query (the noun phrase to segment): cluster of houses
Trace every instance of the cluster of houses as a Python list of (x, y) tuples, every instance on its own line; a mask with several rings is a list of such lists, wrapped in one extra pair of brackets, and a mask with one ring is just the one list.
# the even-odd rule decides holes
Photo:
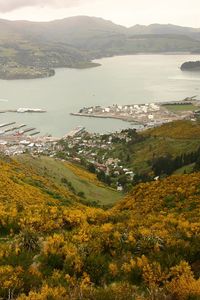
[[(182, 101), (167, 102), (151, 103), (141, 104), (123, 105), (119, 105), (115, 104), (110, 106), (105, 107), (99, 106), (85, 107), (81, 109), (78, 113), (72, 113), (72, 115), (88, 117), (105, 118), (113, 118), (131, 122), (136, 123), (143, 126), (142, 130), (148, 128), (159, 126), (165, 123), (183, 119), (190, 119), (194, 118), (194, 113), (192, 108), (188, 106), (191, 110), (185, 106), (190, 105), (199, 106), (199, 101), (189, 101), (190, 98), (187, 98)], [(173, 106), (181, 105), (187, 109), (177, 110), (168, 109), (166, 105), (175, 105)]]
[(57, 141), (59, 141), (55, 139), (50, 137), (39, 137), (35, 138), (26, 136), (23, 136), (23, 138), (16, 138), (14, 137), (11, 139), (5, 137), (0, 140), (0, 152), (4, 153), (6, 155), (11, 156), (20, 155), (27, 152), (36, 155), (42, 155), (40, 154), (48, 155), (52, 155), (52, 156), (56, 153), (56, 149)]
[(78, 113), (73, 115), (96, 117), (116, 118), (128, 121), (136, 122), (142, 125), (148, 126), (149, 123), (154, 123), (159, 122), (157, 123), (163, 122), (161, 123), (169, 122), (173, 120), (177, 119), (177, 116), (173, 113), (166, 109), (160, 104), (154, 103), (147, 103), (145, 104), (123, 105), (119, 105), (115, 104), (111, 106), (105, 107), (98, 106), (90, 107), (86, 108), (86, 107), (82, 108)]
[(115, 104), (111, 106), (105, 107), (97, 106), (85, 108), (83, 108), (78, 112), (81, 113), (93, 114), (100, 113), (126, 113), (131, 115), (136, 114), (152, 112), (156, 112), (160, 110), (160, 106), (154, 103), (149, 103), (151, 104), (146, 104), (125, 105), (119, 105)]
[[(82, 131), (74, 136), (67, 136), (57, 144), (57, 149), (58, 157), (61, 153), (61, 157), (79, 163), (87, 165), (92, 165), (96, 172), (104, 172), (106, 176), (111, 176), (118, 177), (123, 175), (127, 176), (127, 179), (133, 180), (134, 172), (125, 166), (120, 159), (112, 156), (112, 151), (116, 145), (115, 143), (116, 139), (119, 141), (129, 142), (131, 139), (128, 135), (126, 131), (119, 132), (108, 134), (103, 134), (89, 133), (85, 131)], [(119, 190), (123, 190), (123, 186), (117, 183), (116, 188)]]

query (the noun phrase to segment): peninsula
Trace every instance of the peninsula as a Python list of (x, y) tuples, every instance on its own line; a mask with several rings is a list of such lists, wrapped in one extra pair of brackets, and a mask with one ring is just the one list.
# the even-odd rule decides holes
[(118, 119), (136, 124), (140, 124), (147, 128), (152, 127), (158, 126), (162, 124), (167, 123), (178, 120), (190, 119), (194, 119), (199, 114), (200, 106), (200, 101), (195, 99), (196, 96), (186, 98), (180, 101), (161, 102), (155, 103), (137, 104), (121, 105), (115, 104), (111, 106), (105, 107), (98, 106), (90, 107), (85, 107), (80, 109), (78, 113), (71, 113), (71, 115), (76, 116), (88, 117), (99, 118), (109, 118)]
[(181, 70), (184, 71), (200, 71), (200, 61), (188, 61), (190, 62), (186, 62), (181, 65)]

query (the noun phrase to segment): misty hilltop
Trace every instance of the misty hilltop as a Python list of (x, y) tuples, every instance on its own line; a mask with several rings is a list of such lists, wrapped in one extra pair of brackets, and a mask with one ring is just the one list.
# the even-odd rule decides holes
[(13, 21), (0, 19), (0, 66), (1, 64), (0, 78), (6, 79), (27, 78), (44, 77), (54, 75), (54, 68), (62, 67), (79, 68), (84, 68), (96, 66), (91, 60), (108, 56), (132, 54), (141, 53), (185, 52), (200, 53), (200, 29), (179, 26), (168, 24), (166, 25), (154, 24), (147, 26), (138, 25), (128, 28), (100, 18), (83, 16), (79, 16), (47, 22)]

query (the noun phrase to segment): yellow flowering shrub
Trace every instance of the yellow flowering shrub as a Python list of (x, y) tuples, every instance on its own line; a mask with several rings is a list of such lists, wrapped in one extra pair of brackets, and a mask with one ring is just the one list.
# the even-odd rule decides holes
[(3, 289), (14, 289), (17, 287), (19, 288), (22, 284), (21, 276), (23, 272), (23, 271), (22, 267), (15, 267), (15, 268), (9, 265), (2, 265), (4, 266), (0, 266), (0, 288)]
[(199, 297), (200, 295), (200, 279), (195, 279), (190, 266), (184, 261), (182, 261), (179, 265), (172, 268), (170, 274), (173, 278), (170, 282), (167, 283), (167, 288), (171, 294), (179, 300), (184, 300), (189, 298), (190, 297)]
[[(200, 233), (200, 173), (182, 176), (176, 175), (160, 181), (137, 185), (131, 193), (110, 209), (104, 209), (91, 207), (81, 204), (75, 195), (57, 184), (35, 174), (34, 171), (15, 162), (0, 161), (1, 172), (0, 186), (0, 298), (4, 299), (11, 298), (20, 300), (65, 299), (75, 300), (111, 299), (123, 300), (132, 299), (170, 299), (187, 300), (200, 297), (200, 280), (199, 255)], [(76, 173), (76, 166), (70, 165)], [(84, 178), (88, 176), (87, 172), (82, 174)], [(97, 180), (93, 176), (88, 180)]]
[(44, 285), (39, 292), (35, 292), (31, 291), (28, 296), (24, 295), (19, 296), (17, 299), (18, 300), (50, 300), (48, 299), (57, 300), (69, 300), (71, 299), (67, 297), (66, 290), (62, 287), (57, 287), (53, 288), (48, 286), (49, 285)]

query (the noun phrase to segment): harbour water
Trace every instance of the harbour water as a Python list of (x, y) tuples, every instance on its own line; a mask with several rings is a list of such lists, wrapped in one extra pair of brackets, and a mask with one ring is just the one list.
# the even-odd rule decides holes
[(82, 118), (69, 115), (72, 112), (77, 112), (80, 108), (97, 105), (105, 106), (115, 104), (136, 104), (154, 102), (180, 100), (188, 96), (200, 95), (200, 72), (182, 72), (179, 67), (184, 62), (190, 60), (199, 60), (198, 55), (133, 55), (129, 56), (122, 56), (102, 59), (97, 61), (103, 65), (97, 68), (80, 70), (72, 69), (58, 69), (55, 76), (50, 78), (30, 80), (16, 80), (10, 81), (0, 80), (0, 110), (15, 109), (22, 107), (38, 108), (48, 110), (45, 114), (17, 113), (6, 113), (0, 114), (0, 123), (15, 122), (18, 124), (28, 124), (28, 126), (36, 128), (43, 134), (50, 134), (54, 136), (61, 137), (74, 128), (80, 125), (86, 127), (87, 130), (93, 132), (109, 132), (123, 129), (131, 126), (131, 124), (118, 120), (107, 119)]

